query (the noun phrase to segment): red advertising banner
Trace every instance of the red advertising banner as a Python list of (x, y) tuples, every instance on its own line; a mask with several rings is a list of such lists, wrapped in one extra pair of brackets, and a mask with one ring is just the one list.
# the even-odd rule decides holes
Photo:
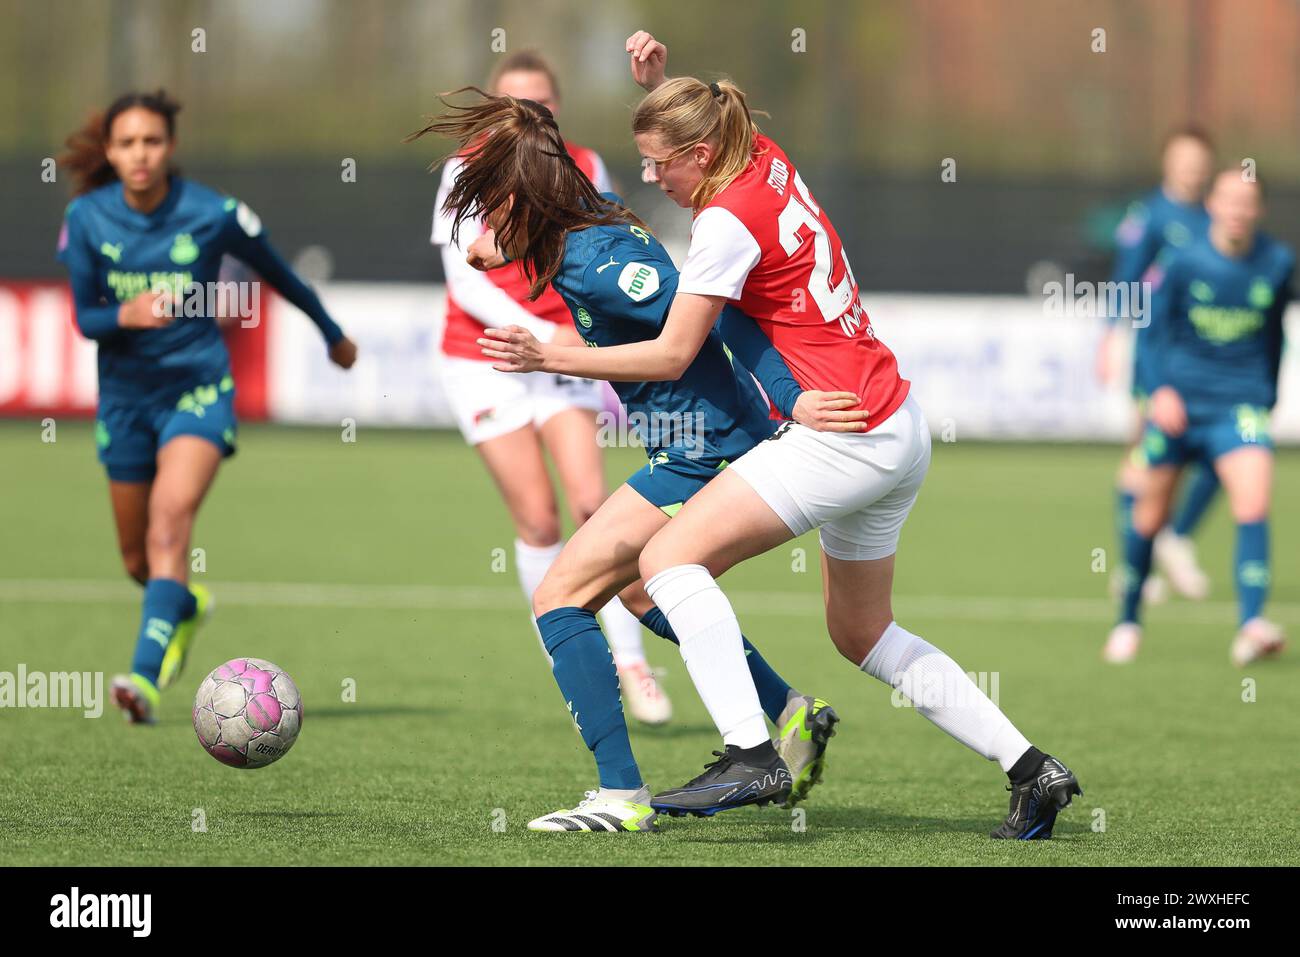
[[(34, 282), (0, 282), (0, 416), (92, 416), (97, 397), (96, 344), (82, 336), (74, 321), (70, 291), (66, 284)], [(267, 342), (266, 325), (277, 306), (265, 302), (255, 321), (242, 326), (238, 320), (224, 330), (236, 386), (236, 411), (242, 421), (264, 420), (267, 416)]]

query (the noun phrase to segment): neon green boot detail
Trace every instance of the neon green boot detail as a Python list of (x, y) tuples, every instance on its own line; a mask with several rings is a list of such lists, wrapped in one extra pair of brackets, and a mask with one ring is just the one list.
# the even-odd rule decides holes
[(166, 690), (179, 678), (184, 669), (186, 661), (199, 627), (210, 617), (215, 603), (211, 593), (203, 585), (191, 583), (188, 587), (196, 602), (196, 609), (193, 615), (179, 623), (165, 651), (160, 671), (158, 686), (158, 690)]

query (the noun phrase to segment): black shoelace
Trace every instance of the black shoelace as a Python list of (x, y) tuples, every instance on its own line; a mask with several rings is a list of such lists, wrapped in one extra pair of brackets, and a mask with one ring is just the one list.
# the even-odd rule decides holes
[(717, 759), (704, 765), (705, 772), (688, 783), (688, 787), (696, 783), (709, 776), (709, 772), (717, 767), (719, 773), (728, 765), (731, 763), (731, 759), (722, 751), (715, 750), (711, 752)]

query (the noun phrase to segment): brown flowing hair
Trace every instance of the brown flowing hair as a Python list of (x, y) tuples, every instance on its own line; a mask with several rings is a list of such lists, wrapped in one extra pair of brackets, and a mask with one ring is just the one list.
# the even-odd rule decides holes
[[(181, 109), (180, 103), (170, 97), (163, 88), (151, 93), (130, 92), (120, 96), (104, 111), (91, 113), (84, 124), (64, 141), (67, 151), (58, 158), (58, 164), (72, 173), (75, 197), (118, 180), (117, 174), (105, 155), (105, 148), (109, 140), (113, 122), (120, 114), (130, 109), (140, 107), (161, 116), (165, 121), (169, 139), (175, 136), (176, 116)], [(174, 175), (179, 171), (173, 167), (169, 172)]]
[[(516, 256), (530, 282), (529, 300), (536, 300), (561, 267), (566, 233), (598, 225), (630, 224), (646, 229), (645, 224), (627, 208), (603, 199), (569, 153), (551, 112), (536, 102), (505, 96), (490, 96), (477, 87), (465, 87), (439, 97), (448, 112), (428, 118), (428, 125), (404, 138), (407, 143), (431, 133), (457, 140), (459, 149), (431, 165), (431, 171), (456, 154), (464, 160), (443, 209), (454, 214), (453, 241), (458, 241), (460, 224), (506, 206), (510, 207), (497, 234), (498, 247), (523, 250)], [(480, 100), (464, 107), (448, 103), (445, 97), (472, 92), (481, 96)]]

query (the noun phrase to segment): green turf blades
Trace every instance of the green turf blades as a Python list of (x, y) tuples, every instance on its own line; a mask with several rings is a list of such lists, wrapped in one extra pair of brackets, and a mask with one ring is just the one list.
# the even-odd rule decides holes
[[(1052, 842), (998, 843), (986, 836), (1007, 811), (1003, 775), (925, 722), (833, 652), (823, 627), (814, 535), (729, 572), (724, 582), (748, 634), (778, 668), (852, 717), (837, 726), (832, 772), (797, 816), (771, 808), (665, 822), (653, 841), (569, 842), (525, 832), (526, 821), (595, 785), (594, 774), (539, 653), (514, 576), (510, 526), (480, 465), (457, 435), (369, 431), (353, 446), (333, 432), (250, 426), (200, 516), (193, 543), (209, 552), (209, 581), (223, 605), (177, 687), (163, 697), (157, 727), (128, 729), (110, 704), (96, 721), (70, 710), (6, 709), (0, 716), (11, 750), (0, 764), (5, 858), (13, 864), (291, 863), (304, 864), (730, 864), (1279, 864), (1292, 862), (1299, 837), (1287, 789), (1260, 788), (1242, 768), (1265, 766), (1293, 748), (1300, 690), (1290, 658), (1238, 672), (1226, 660), (1235, 622), (1228, 576), (1219, 574), (1207, 606), (1173, 602), (1149, 612), (1147, 641), (1134, 668), (1119, 672), (1099, 660), (1112, 615), (1103, 574), (1091, 572), (1094, 547), (1112, 557), (1107, 494), (1116, 448), (937, 444), (930, 478), (902, 536), (895, 608), (900, 620), (977, 673), (997, 674), (1001, 702), (1032, 741), (1066, 761), (1088, 789), (1058, 820)], [(140, 594), (120, 570), (90, 426), (61, 424), (57, 444), (36, 445), (30, 422), (0, 423), (0, 456), (15, 495), (0, 497), (0, 522), (12, 547), (0, 551), (0, 669), (117, 671), (128, 670)], [(242, 653), (267, 657), (289, 669), (303, 692), (308, 719), (302, 737), (286, 760), (250, 776), (221, 766), (201, 751), (189, 723), (194, 686), (212, 666)], [(718, 740), (674, 649), (647, 636), (650, 659), (669, 669), (681, 713), (667, 729), (633, 729), (633, 747), (652, 788), (687, 778)], [(1280, 551), (1300, 535), (1300, 454), (1283, 450), (1277, 460), (1275, 537)], [(1271, 610), (1284, 626), (1300, 627), (1300, 569), (1279, 561)], [(1199, 549), (1207, 568), (1227, 568), (1232, 530), (1222, 508), (1208, 521)], [(636, 450), (611, 450), (606, 473), (616, 482), (639, 465)], [(1255, 679), (1255, 701), (1243, 701), (1245, 677)]]

